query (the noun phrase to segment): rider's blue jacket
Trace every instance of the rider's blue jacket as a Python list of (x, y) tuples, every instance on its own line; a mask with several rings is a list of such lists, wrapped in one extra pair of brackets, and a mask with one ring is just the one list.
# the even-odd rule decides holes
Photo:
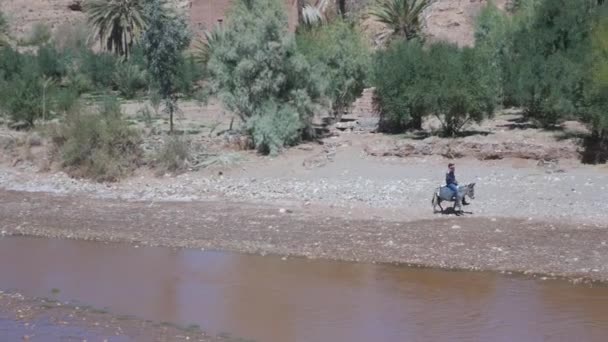
[(453, 184), (458, 185), (458, 183), (456, 180), (456, 179), (455, 175), (453, 171), (450, 171), (446, 173), (446, 185), (448, 185)]

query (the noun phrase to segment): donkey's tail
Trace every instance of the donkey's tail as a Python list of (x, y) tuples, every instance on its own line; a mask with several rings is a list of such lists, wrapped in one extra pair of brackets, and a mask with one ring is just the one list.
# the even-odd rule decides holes
[(437, 191), (435, 191), (433, 192), (433, 196), (431, 202), (431, 203), (434, 209), (435, 209), (438, 203), (438, 196)]

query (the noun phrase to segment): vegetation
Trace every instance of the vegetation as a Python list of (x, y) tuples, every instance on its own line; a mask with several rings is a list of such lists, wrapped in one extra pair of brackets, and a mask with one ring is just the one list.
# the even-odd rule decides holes
[(331, 108), (338, 113), (348, 108), (362, 92), (366, 84), (371, 64), (371, 51), (362, 38), (361, 34), (355, 25), (338, 18), (330, 24), (301, 31), (297, 37), (298, 50), (306, 57), (310, 64), (314, 66), (313, 71), (317, 74), (314, 78), (322, 81), (323, 92), (330, 102)]
[(187, 168), (189, 159), (191, 154), (191, 147), (189, 142), (183, 136), (175, 135), (170, 135), (164, 142), (162, 146), (156, 155), (153, 163), (157, 170), (163, 173), (168, 172), (174, 172), (172, 173), (183, 171)]
[(147, 25), (147, 19), (144, 12), (144, 0), (90, 0), (85, 2), (84, 10), (87, 14), (89, 23), (94, 30), (94, 34), (99, 40), (102, 48), (119, 55), (128, 57), (132, 48), (137, 42)]
[(142, 154), (140, 146), (140, 137), (137, 132), (129, 127), (123, 118), (116, 100), (109, 98), (102, 105), (97, 112), (92, 113), (76, 111), (69, 114), (66, 119), (55, 131), (52, 136), (53, 141), (58, 149), (62, 164), (72, 176), (90, 178), (100, 181), (115, 181), (129, 174), (141, 162)]
[(476, 49), (480, 55), (480, 66), (486, 69), (487, 82), (486, 86), (494, 90), (495, 96), (495, 102), (497, 106), (513, 101), (506, 95), (505, 86), (509, 63), (512, 56), (513, 46), (510, 38), (513, 28), (512, 20), (499, 9), (491, 1), (480, 13), (477, 19), (475, 34)]
[(284, 146), (294, 144), (310, 132), (311, 119), (321, 94), (321, 90), (311, 67), (304, 56), (298, 52), (295, 40), (287, 31), (287, 20), (281, 4), (275, 0), (262, 0), (254, 2), (246, 0), (237, 1), (229, 17), (221, 39), (214, 43), (207, 65), (212, 91), (220, 98), (227, 108), (236, 114), (241, 119), (259, 151), (275, 154)]
[(586, 140), (587, 150), (583, 157), (583, 161), (590, 163), (605, 163), (608, 159), (608, 9), (605, 5), (601, 13), (593, 23), (591, 41), (592, 47), (591, 66), (589, 70), (589, 78), (590, 86), (585, 95), (588, 108), (587, 119), (591, 124), (593, 128), (593, 134)]
[(9, 40), (9, 33), (8, 22), (4, 14), (0, 11), (0, 47), (1, 47), (8, 44)]
[(479, 121), (493, 113), (495, 102), (493, 91), (486, 86), (487, 77), (484, 69), (479, 67), (481, 58), (477, 50), (470, 48), (462, 49), (446, 43), (437, 43), (430, 45), (428, 49), (416, 42), (406, 42), (400, 41), (392, 44), (389, 49), (378, 54), (374, 69), (374, 79), (376, 87), (377, 103), (383, 113), (381, 118), (383, 130), (398, 131), (409, 128), (420, 129), (424, 117), (434, 115), (441, 121), (444, 134), (450, 136), (458, 134), (465, 125), (472, 121)]
[(147, 64), (148, 72), (159, 94), (164, 101), (166, 111), (170, 118), (170, 131), (172, 134), (174, 126), (173, 117), (177, 109), (178, 92), (179, 90), (177, 86), (180, 69), (184, 65), (183, 51), (189, 46), (191, 38), (188, 27), (184, 19), (175, 13), (170, 13), (162, 0), (150, 0), (145, 7), (145, 14), (150, 22), (143, 36), (142, 43), (144, 54)]
[(306, 27), (311, 28), (319, 25), (326, 21), (326, 12), (330, 2), (329, 0), (316, 0), (315, 2), (302, 4), (301, 5), (300, 23)]
[[(524, 109), (527, 116), (545, 127), (553, 128), (562, 121), (571, 118), (583, 120), (591, 129), (584, 161), (597, 163), (608, 161), (608, 3), (596, 0), (521, 0), (513, 2), (509, 15), (490, 3), (479, 15), (475, 32), (476, 46), (463, 48), (445, 43), (425, 43), (422, 38), (423, 14), (431, 0), (377, 0), (370, 11), (374, 18), (385, 25), (391, 37), (386, 47), (373, 54), (355, 23), (337, 16), (328, 19), (330, 2), (326, 0), (299, 1), (303, 6), (300, 18), (303, 24), (295, 36), (290, 33), (281, 0), (236, 0), (224, 26), (208, 32), (194, 55), (185, 54), (192, 38), (186, 22), (162, 0), (90, 0), (85, 3), (89, 28), (101, 43), (102, 51), (93, 51), (87, 42), (84, 28), (58, 28), (59, 36), (53, 40), (47, 27), (39, 24), (23, 43), (34, 46), (23, 53), (9, 45), (7, 20), (0, 14), (0, 113), (16, 128), (27, 128), (51, 120), (57, 120), (52, 137), (63, 165), (72, 175), (106, 181), (116, 180), (130, 173), (142, 160), (141, 137), (122, 116), (119, 102), (114, 96), (104, 97), (97, 110), (87, 109), (81, 96), (96, 102), (100, 94), (116, 94), (129, 100), (148, 94), (154, 111), (165, 110), (173, 133), (178, 99), (195, 95), (203, 85), (240, 119), (243, 132), (249, 135), (259, 152), (273, 154), (304, 139), (313, 137), (312, 117), (321, 112), (343, 113), (369, 84), (376, 87), (376, 103), (381, 112), (381, 129), (394, 132), (421, 128), (424, 118), (435, 117), (441, 122), (443, 136), (461, 135), (467, 124), (489, 117), (499, 106), (516, 106)], [(190, 166), (192, 147), (184, 137), (172, 133), (154, 157), (153, 166), (164, 172), (178, 172)], [(196, 161), (200, 167), (217, 161)], [(150, 111), (141, 114), (151, 123)], [(346, 2), (340, 1), (336, 6), (343, 10)]]
[(422, 32), (423, 24), (423, 12), (431, 4), (431, 0), (377, 0), (375, 4), (369, 12), (379, 22), (385, 25), (392, 36), (399, 37), (408, 40), (419, 38)]

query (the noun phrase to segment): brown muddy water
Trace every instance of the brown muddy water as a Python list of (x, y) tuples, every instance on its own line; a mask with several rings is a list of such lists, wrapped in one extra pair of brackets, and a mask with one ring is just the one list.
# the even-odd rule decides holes
[(135, 248), (131, 245), (20, 237), (0, 238), (0, 290), (15, 289), (28, 296), (49, 297), (105, 308), (114, 314), (133, 315), (139, 318), (185, 325), (196, 324), (211, 334), (225, 333), (258, 341), (349, 341), (608, 341), (608, 287), (573, 285), (564, 281), (547, 281), (482, 272), (457, 272), (368, 264), (349, 263), (238, 254), (195, 250), (148, 247)]

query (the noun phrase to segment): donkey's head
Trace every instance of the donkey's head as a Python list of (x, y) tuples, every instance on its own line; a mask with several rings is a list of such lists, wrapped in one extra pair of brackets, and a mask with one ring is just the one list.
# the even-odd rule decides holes
[(465, 186), (466, 190), (465, 191), (465, 195), (468, 195), (471, 199), (475, 199), (475, 183), (470, 183)]

